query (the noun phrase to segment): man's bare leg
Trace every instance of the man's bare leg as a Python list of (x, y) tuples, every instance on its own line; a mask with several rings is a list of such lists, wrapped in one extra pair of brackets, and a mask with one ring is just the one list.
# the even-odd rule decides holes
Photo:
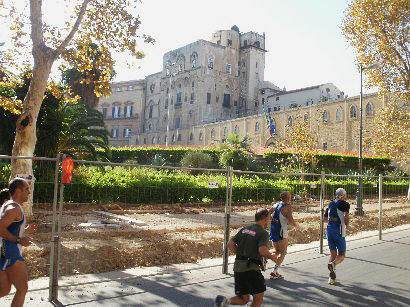
[(287, 237), (286, 239), (283, 239), (277, 242), (273, 242), (273, 244), (275, 248), (275, 254), (277, 255), (277, 259), (276, 264), (274, 270), (271, 274), (272, 277), (280, 277), (280, 275), (278, 272), (278, 270), (284, 259), (287, 253), (288, 241)]
[(250, 295), (245, 295), (241, 296), (236, 296), (229, 299), (228, 299), (227, 303), (231, 305), (244, 305), (248, 303), (250, 298)]
[(262, 306), (264, 296), (264, 292), (260, 293), (253, 295), (253, 300), (251, 306), (254, 307), (258, 307)]
[(12, 302), (11, 307), (22, 307), (24, 303), (25, 297), (28, 290), (28, 276), (24, 262), (18, 260), (14, 265), (5, 270), (8, 276), (9, 281), (13, 284), (16, 289), (16, 293), (15, 294)]
[(8, 276), (6, 272), (4, 271), (0, 271), (0, 297), (3, 297), (9, 294), (11, 290), (11, 284), (8, 278)]

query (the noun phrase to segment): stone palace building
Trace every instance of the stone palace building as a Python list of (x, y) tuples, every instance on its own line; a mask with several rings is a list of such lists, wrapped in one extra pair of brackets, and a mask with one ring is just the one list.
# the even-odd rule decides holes
[[(329, 83), (288, 91), (264, 80), (265, 58), (265, 35), (253, 32), (241, 33), (236, 25), (229, 30), (221, 30), (213, 33), (211, 41), (200, 40), (164, 54), (162, 71), (149, 75), (144, 79), (112, 83), (112, 95), (107, 98), (101, 98), (97, 108), (104, 114), (106, 126), (111, 133), (110, 143), (114, 146), (153, 145), (216, 145), (224, 142), (228, 134), (234, 133), (244, 136), (249, 136), (254, 146), (270, 146), (279, 138), (285, 137), (287, 129), (301, 121), (308, 121), (310, 129), (315, 129), (319, 139), (318, 147), (326, 150), (351, 151), (358, 147), (358, 133), (359, 101), (358, 97), (347, 98), (337, 87)], [(373, 116), (375, 112), (384, 103), (375, 95), (367, 95), (364, 99), (364, 127)], [(269, 133), (265, 114), (269, 112), (276, 126), (276, 134), (272, 137)]]

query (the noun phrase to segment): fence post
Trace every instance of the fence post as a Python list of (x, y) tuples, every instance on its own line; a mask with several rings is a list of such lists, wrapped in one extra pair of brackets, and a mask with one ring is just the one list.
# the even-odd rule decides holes
[(228, 166), (227, 170), (226, 193), (225, 213), (224, 220), (224, 234), (223, 257), (223, 264), (222, 273), (224, 274), (228, 274), (229, 252), (227, 245), (230, 238), (230, 215), (231, 211), (232, 193), (232, 167)]
[(379, 240), (382, 240), (382, 176), (383, 175), (379, 174), (379, 222), (378, 226), (379, 230)]
[(324, 171), (321, 172), (320, 191), (320, 254), (323, 254), (323, 250), (324, 232), (324, 188), (325, 180), (324, 182), (325, 176), (325, 175)]
[(56, 258), (57, 248), (56, 244), (58, 244), (58, 237), (55, 235), (57, 219), (56, 221), (57, 209), (58, 191), (59, 175), (60, 153), (58, 153), (56, 157), (55, 173), (54, 184), (53, 210), (52, 230), (52, 234), (50, 246), (50, 261), (49, 284), (49, 301), (57, 301), (57, 292), (56, 275), (55, 277), (56, 271)]

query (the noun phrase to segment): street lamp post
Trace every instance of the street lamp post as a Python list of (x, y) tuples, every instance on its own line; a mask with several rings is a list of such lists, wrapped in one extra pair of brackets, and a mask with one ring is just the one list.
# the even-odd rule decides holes
[(356, 210), (355, 214), (361, 216), (364, 214), (363, 207), (363, 87), (362, 83), (363, 79), (363, 71), (367, 69), (371, 69), (375, 68), (379, 66), (378, 64), (373, 64), (364, 68), (362, 64), (359, 65), (360, 69), (360, 114), (359, 123), (360, 121), (359, 128), (359, 162), (358, 160), (359, 175), (357, 195), (356, 204)]

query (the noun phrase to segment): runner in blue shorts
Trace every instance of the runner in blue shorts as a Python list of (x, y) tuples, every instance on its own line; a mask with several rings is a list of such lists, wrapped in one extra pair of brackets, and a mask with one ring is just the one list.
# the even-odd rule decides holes
[(349, 214), (350, 204), (346, 202), (347, 194), (343, 188), (338, 188), (336, 191), (336, 199), (330, 202), (324, 214), (325, 222), (327, 222), (327, 238), (330, 251), (330, 259), (328, 264), (328, 268), (330, 272), (329, 277), (329, 284), (336, 284), (336, 275), (335, 271), (336, 265), (338, 265), (344, 260), (346, 252), (346, 243), (345, 239), (346, 229), (349, 224)]
[[(24, 179), (16, 178), (9, 182), (9, 191), (11, 199), (2, 204), (0, 211), (0, 298), (9, 294), (12, 284), (17, 289), (11, 305), (17, 307), (23, 306), (28, 287), (28, 276), (22, 253), (22, 246), (29, 246), (31, 243), (31, 238), (24, 236), (25, 226), (25, 220), (24, 211), (21, 204), (27, 201), (30, 193), (30, 188), (28, 183)], [(28, 227), (28, 231), (35, 232), (36, 225)]]
[(271, 273), (271, 279), (275, 279), (282, 278), (282, 276), (278, 271), (284, 259), (287, 252), (288, 242), (288, 223), (296, 227), (297, 225), (293, 218), (291, 202), (292, 198), (292, 194), (288, 191), (285, 191), (280, 194), (281, 201), (277, 203), (270, 209), (270, 213), (272, 217), (270, 233), (270, 240), (272, 241), (277, 259), (274, 269)]

